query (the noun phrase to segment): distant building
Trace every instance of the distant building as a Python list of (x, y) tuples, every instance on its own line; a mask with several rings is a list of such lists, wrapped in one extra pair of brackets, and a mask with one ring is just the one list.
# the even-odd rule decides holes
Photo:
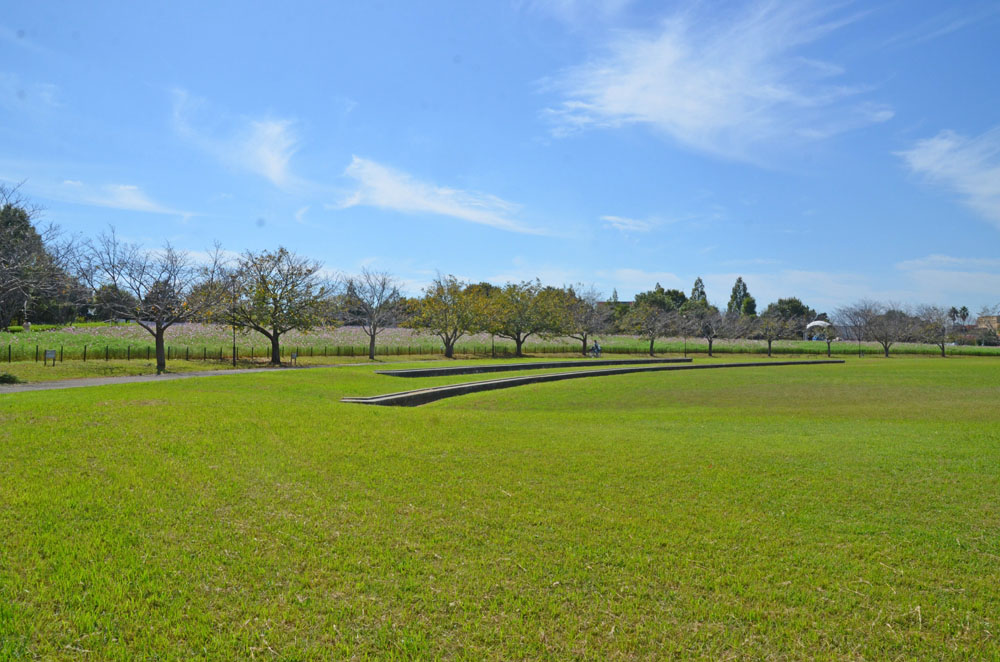
[(976, 328), (987, 330), (996, 330), (1000, 329), (1000, 316), (996, 315), (991, 316), (980, 316), (977, 320)]

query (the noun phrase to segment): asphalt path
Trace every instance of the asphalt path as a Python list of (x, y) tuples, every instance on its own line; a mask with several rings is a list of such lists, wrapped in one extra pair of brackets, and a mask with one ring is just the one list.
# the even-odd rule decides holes
[(12, 393), (100, 386), (149, 382), (159, 382), (198, 377), (213, 377), (238, 374), (259, 373), (270, 373), (288, 370), (300, 370), (327, 367), (334, 367), (329, 365), (311, 365), (307, 366), (285, 366), (279, 367), (196, 371), (179, 373), (166, 373), (159, 375), (151, 374), (143, 375), (81, 378), (19, 384), (6, 384), (0, 385), (0, 395)]

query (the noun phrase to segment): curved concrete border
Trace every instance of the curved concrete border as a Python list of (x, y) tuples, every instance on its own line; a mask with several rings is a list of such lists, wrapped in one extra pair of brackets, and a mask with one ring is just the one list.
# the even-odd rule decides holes
[(479, 365), (391, 370), (374, 371), (378, 374), (400, 377), (424, 377), (528, 370), (568, 367), (583, 367), (621, 365), (640, 365), (670, 363), (691, 363), (691, 358), (653, 358), (649, 359), (610, 359), (572, 360)]
[(807, 361), (792, 361), (745, 363), (638, 366), (538, 375), (519, 376), (435, 387), (381, 395), (362, 397), (343, 397), (340, 402), (387, 406), (416, 406), (442, 399), (475, 392), (507, 388), (534, 383), (571, 379), (644, 372), (730, 368), (770, 367), (777, 366), (842, 364), (845, 360), (811, 360)]

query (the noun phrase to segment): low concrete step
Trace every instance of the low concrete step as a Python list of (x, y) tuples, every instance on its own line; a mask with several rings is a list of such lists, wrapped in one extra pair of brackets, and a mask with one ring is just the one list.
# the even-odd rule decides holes
[(378, 370), (376, 374), (400, 377), (424, 377), (529, 370), (568, 367), (589, 367), (619, 365), (678, 363), (689, 363), (693, 359), (687, 358), (652, 358), (650, 359), (590, 359), (535, 362), (508, 363), (502, 364), (479, 365), (391, 370)]
[(633, 366), (603, 369), (511, 377), (441, 386), (366, 397), (343, 397), (341, 402), (385, 406), (416, 406), (442, 399), (475, 392), (508, 388), (535, 383), (590, 377), (605, 376), (644, 372), (733, 368), (760, 368), (784, 366), (809, 365), (843, 364), (845, 360), (806, 360), (804, 361), (786, 361), (742, 363)]

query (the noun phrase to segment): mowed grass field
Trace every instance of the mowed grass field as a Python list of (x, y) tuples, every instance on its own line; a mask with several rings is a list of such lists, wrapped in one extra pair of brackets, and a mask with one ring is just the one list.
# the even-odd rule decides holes
[(843, 365), (640, 374), (551, 383), (463, 396), (414, 409), (341, 404), (339, 398), (477, 378), (409, 380), (374, 375), (372, 365), (0, 395), (0, 659), (277, 659), (487, 659), (997, 659), (1000, 652), (1000, 363), (985, 358), (853, 360)]

